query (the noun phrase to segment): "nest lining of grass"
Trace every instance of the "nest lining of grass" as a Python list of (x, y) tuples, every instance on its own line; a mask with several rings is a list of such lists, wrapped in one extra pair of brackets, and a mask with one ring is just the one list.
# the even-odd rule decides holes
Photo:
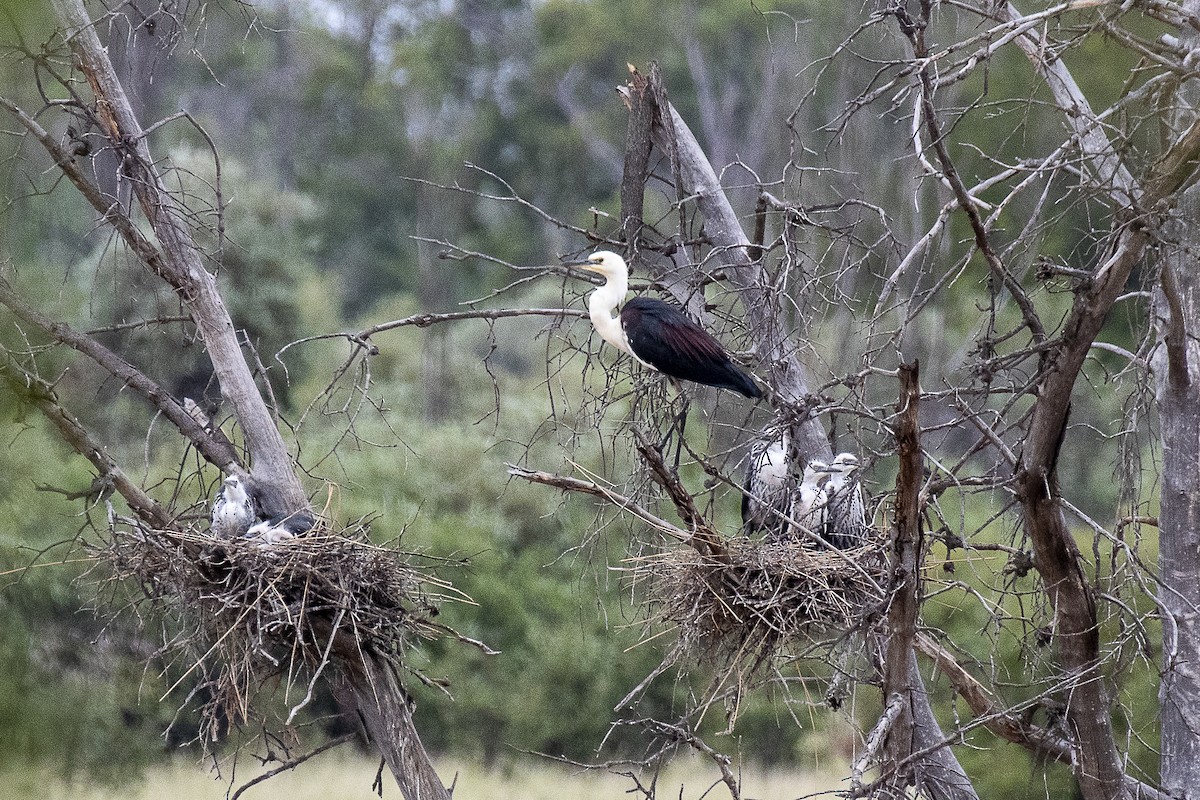
[(340, 660), (358, 664), (368, 653), (399, 665), (405, 647), (414, 641), (449, 636), (478, 645), (435, 621), (439, 602), (449, 599), (470, 601), (449, 583), (407, 563), (412, 555), (368, 541), (369, 522), (361, 520), (335, 532), (322, 524), (292, 539), (268, 545), (248, 539), (220, 540), (199, 526), (180, 530), (150, 529), (128, 519), (95, 554), (109, 565), (114, 586), (135, 587), (131, 604), (136, 611), (149, 602), (152, 611), (178, 624), (160, 656), (175, 661), (177, 677), (167, 694), (190, 680), (195, 686), (188, 697), (210, 698), (201, 702), (201, 736), (206, 742), (218, 739), (228, 723), (248, 720), (252, 701), (261, 688), (275, 688), (281, 676), (290, 690), (294, 682), (308, 677), (308, 692), (302, 686), (297, 696), (306, 698), (292, 710), (287, 722), (312, 698), (312, 685), (326, 667)]
[(676, 547), (638, 560), (634, 573), (650, 582), (650, 623), (679, 630), (680, 651), (733, 668), (739, 663), (764, 664), (793, 644), (811, 639), (813, 634), (830, 629), (845, 631), (860, 624), (865, 615), (883, 600), (886, 581), (882, 542), (872, 542), (858, 549), (839, 551), (817, 550), (801, 542), (766, 542), (746, 537), (727, 539), (721, 552), (704, 555), (689, 547)]

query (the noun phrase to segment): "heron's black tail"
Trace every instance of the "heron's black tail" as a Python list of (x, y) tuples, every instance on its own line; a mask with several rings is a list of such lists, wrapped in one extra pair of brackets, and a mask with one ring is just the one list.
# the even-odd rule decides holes
[(712, 385), (736, 391), (749, 398), (755, 399), (763, 397), (763, 392), (751, 376), (732, 363), (729, 363), (723, 376), (724, 380), (719, 383), (713, 383)]

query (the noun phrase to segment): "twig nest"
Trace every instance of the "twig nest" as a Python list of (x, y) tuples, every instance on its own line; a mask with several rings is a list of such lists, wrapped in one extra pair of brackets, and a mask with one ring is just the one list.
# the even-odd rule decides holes
[(747, 659), (761, 664), (783, 647), (826, 629), (849, 629), (884, 598), (885, 575), (881, 542), (873, 542), (853, 550), (819, 550), (801, 542), (770, 542), (740, 537), (726, 540), (724, 551), (715, 555), (703, 555), (691, 548), (679, 547), (642, 559), (637, 571), (652, 582), (651, 597), (658, 621), (679, 628), (681, 643), (690, 651), (734, 663)]
[(219, 539), (202, 530), (152, 530), (128, 520), (96, 554), (112, 567), (114, 579), (138, 587), (158, 612), (173, 620), (181, 629), (162, 655), (175, 663), (175, 674), (198, 676), (206, 691), (192, 691), (191, 696), (212, 698), (204, 703), (202, 734), (206, 740), (217, 739), (229, 722), (246, 720), (254, 694), (276, 676), (286, 676), (289, 681), (317, 673), (340, 660), (358, 662), (366, 652), (398, 660), (407, 642), (457, 634), (435, 621), (438, 601), (454, 595), (452, 585), (406, 563), (410, 556), (392, 548), (374, 545), (367, 539), (368, 524), (364, 519), (334, 533), (322, 526), (296, 537), (268, 544), (254, 538)]

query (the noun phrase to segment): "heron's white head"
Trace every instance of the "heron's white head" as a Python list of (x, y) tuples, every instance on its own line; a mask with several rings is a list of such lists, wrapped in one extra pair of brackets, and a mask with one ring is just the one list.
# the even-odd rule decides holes
[(228, 501), (239, 503), (245, 502), (248, 496), (242, 481), (238, 476), (234, 475), (225, 478), (223, 494)]
[(833, 471), (844, 475), (848, 475), (859, 468), (860, 464), (858, 457), (846, 451), (835, 456), (831, 466)]
[(578, 265), (583, 269), (598, 273), (609, 279), (628, 277), (628, 268), (623, 258), (619, 255), (610, 251), (597, 251), (589, 256), (585, 261)]
[(814, 460), (807, 463), (804, 469), (802, 480), (802, 484), (813, 486), (821, 486), (827, 481), (832, 468), (824, 462), (818, 460)]

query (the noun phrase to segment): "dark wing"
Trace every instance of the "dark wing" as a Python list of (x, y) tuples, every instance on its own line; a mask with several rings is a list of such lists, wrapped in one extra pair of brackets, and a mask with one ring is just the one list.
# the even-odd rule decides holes
[(752, 458), (746, 473), (741, 501), (741, 516), (743, 524), (743, 532), (748, 535), (754, 534), (760, 531), (763, 526), (762, 488), (757, 478), (757, 466), (756, 459)]
[(286, 515), (280, 515), (271, 519), (270, 523), (272, 527), (278, 527), (294, 535), (304, 533), (312, 529), (315, 524), (315, 518), (312, 513), (305, 510)]
[(762, 397), (762, 392), (752, 378), (733, 363), (720, 343), (676, 307), (664, 302), (648, 298), (633, 298), (620, 311), (621, 323), (634, 353), (642, 360), (669, 376), (721, 388), (731, 389), (751, 398)]

